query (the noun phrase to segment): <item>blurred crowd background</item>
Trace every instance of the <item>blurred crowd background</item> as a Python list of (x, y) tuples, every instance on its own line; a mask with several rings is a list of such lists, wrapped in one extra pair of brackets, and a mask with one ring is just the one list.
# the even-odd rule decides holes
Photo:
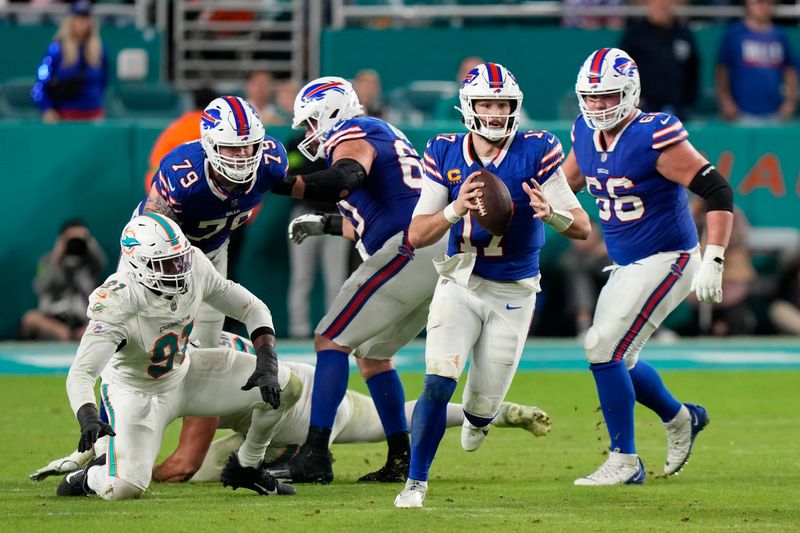
[[(350, 78), (368, 114), (384, 118), (404, 130), (420, 153), (433, 134), (464, 129), (455, 110), (459, 82), (472, 67), (485, 60), (500, 62), (515, 74), (524, 93), (524, 127), (551, 130), (568, 146), (571, 125), (579, 113), (573, 87), (579, 63), (594, 49), (616, 45), (628, 51), (640, 67), (643, 110), (673, 113), (686, 122), (695, 146), (706, 153), (735, 188), (737, 209), (734, 234), (726, 259), (723, 304), (709, 306), (689, 301), (670, 317), (661, 335), (800, 335), (800, 168), (797, 66), (800, 62), (800, 4), (767, 0), (683, 2), (668, 0), (481, 1), (477, 0), (156, 0), (77, 2), (0, 0), (0, 149), (7, 187), (0, 230), (0, 283), (6, 304), (0, 308), (0, 339), (25, 338), (69, 340), (81, 336), (86, 296), (115, 266), (119, 232), (144, 194), (161, 157), (174, 145), (199, 137), (199, 111), (218, 94), (237, 94), (249, 100), (259, 112), (268, 132), (289, 148), (290, 171), (305, 172), (310, 166), (297, 151), (298, 132), (290, 130), (294, 97), (306, 80), (325, 74)], [(334, 237), (311, 239), (298, 248), (285, 237), (289, 219), (333, 207), (268, 196), (253, 223), (234, 235), (229, 272), (271, 306), (279, 335), (307, 339), (330, 298), (359, 259), (349, 244)], [(587, 242), (573, 242), (551, 234), (542, 256), (543, 286), (530, 333), (548, 336), (581, 336), (588, 326), (608, 260), (599, 230)], [(590, 214), (596, 213), (591, 196), (578, 195)], [(702, 201), (693, 208), (702, 237)]]

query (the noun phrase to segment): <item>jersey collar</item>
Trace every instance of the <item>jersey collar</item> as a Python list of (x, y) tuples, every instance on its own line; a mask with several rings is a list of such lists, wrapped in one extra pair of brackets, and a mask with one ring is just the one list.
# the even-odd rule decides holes
[(253, 189), (257, 180), (257, 176), (251, 181), (247, 189), (236, 191), (232, 193), (227, 192), (224, 188), (217, 184), (215, 180), (211, 176), (211, 169), (207, 158), (204, 162), (204, 167), (206, 180), (211, 191), (218, 199), (225, 201), (231, 197), (240, 194), (245, 194), (250, 193)]
[[(462, 144), (462, 150), (463, 156), (468, 166), (472, 166), (474, 164), (484, 167), (479, 156), (476, 153), (472, 139), (473, 132), (469, 132), (464, 137)], [(501, 149), (495, 157), (491, 160), (489, 164), (494, 164), (495, 168), (499, 167), (499, 166), (504, 159), (508, 151), (516, 136), (516, 133), (508, 136)]]
[(613, 141), (608, 147), (607, 149), (604, 149), (600, 139), (602, 134), (601, 130), (594, 130), (593, 135), (593, 139), (595, 150), (602, 153), (603, 152), (608, 153), (613, 152), (614, 149), (619, 140), (630, 125), (634, 123), (642, 113), (642, 111), (637, 109), (636, 113), (632, 119), (618, 132)]

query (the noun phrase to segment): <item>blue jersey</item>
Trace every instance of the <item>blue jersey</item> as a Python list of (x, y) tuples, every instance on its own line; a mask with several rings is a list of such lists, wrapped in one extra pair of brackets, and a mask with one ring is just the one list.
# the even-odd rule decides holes
[(686, 139), (689, 135), (678, 118), (662, 113), (641, 113), (620, 132), (610, 147), (603, 147), (599, 132), (589, 128), (582, 117), (578, 118), (573, 127), (573, 149), (581, 172), (586, 178), (587, 191), (595, 197), (609, 255), (616, 264), (625, 265), (656, 253), (691, 249), (698, 244), (697, 232), (689, 210), (687, 192), (683, 186), (668, 180), (656, 170), (656, 161), (662, 150)]
[(370, 117), (357, 117), (342, 122), (329, 134), (325, 142), (325, 150), (329, 166), (333, 161), (333, 150), (342, 142), (355, 139), (362, 139), (372, 145), (376, 152), (376, 156), (363, 186), (355, 190), (337, 204), (341, 212), (353, 225), (367, 253), (373, 254), (393, 235), (408, 228), (412, 214), (420, 195), (422, 172), (421, 159), (402, 131), (379, 119)]
[[(247, 222), (267, 191), (284, 180), (287, 170), (287, 155), (282, 143), (269, 136), (265, 136), (262, 160), (255, 179), (241, 189), (230, 193), (218, 185), (209, 174), (210, 168), (200, 141), (194, 141), (180, 145), (168, 153), (162, 160), (153, 181), (158, 192), (175, 213), (178, 223), (191, 243), (206, 253), (216, 250), (224, 243), (233, 229)], [(141, 203), (140, 212), (144, 209)]]
[(473, 272), (486, 279), (498, 281), (515, 281), (533, 277), (539, 274), (539, 252), (545, 241), (543, 222), (533, 217), (534, 211), (529, 205), (530, 199), (521, 184), (532, 179), (543, 185), (556, 171), (565, 157), (557, 136), (545, 131), (518, 132), (509, 138), (500, 153), (490, 162), (484, 166), (474, 151), (471, 134), (442, 134), (429, 141), (424, 157), (426, 177), (449, 188), (449, 201), (455, 200), (463, 183), (470, 174), (483, 168), (498, 176), (508, 188), (514, 204), (514, 211), (509, 230), (501, 237), (494, 236), (475, 222), (471, 214), (463, 218), (450, 228), (448, 256), (464, 252), (477, 253)]

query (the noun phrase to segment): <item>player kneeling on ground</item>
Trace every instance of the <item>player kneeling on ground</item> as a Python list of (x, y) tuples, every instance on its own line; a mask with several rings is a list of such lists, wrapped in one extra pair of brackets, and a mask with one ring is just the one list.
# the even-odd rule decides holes
[[(121, 236), (122, 257), (120, 269), (91, 294), (87, 313), (90, 320), (67, 378), (67, 394), (80, 426), (79, 453), (90, 449), (98, 438), (109, 435), (107, 452), (64, 478), (56, 492), (63, 497), (96, 494), (105, 500), (137, 498), (147, 489), (165, 428), (175, 418), (185, 416), (218, 416), (253, 407), (252, 422), (243, 445), (231, 455), (221, 476), (226, 485), (248, 488), (262, 494), (294, 494), (294, 487), (279, 483), (260, 467), (272, 430), (296, 398), (281, 392), (289, 382), (289, 371), (278, 367), (271, 314), (265, 304), (239, 285), (224, 279), (201, 252), (194, 250), (176, 223), (155, 213), (132, 218)], [(201, 303), (206, 303), (246, 324), (258, 357), (254, 373), (250, 355), (226, 349), (195, 349), (187, 344)], [(110, 424), (99, 419), (93, 385), (102, 372), (101, 396)]]

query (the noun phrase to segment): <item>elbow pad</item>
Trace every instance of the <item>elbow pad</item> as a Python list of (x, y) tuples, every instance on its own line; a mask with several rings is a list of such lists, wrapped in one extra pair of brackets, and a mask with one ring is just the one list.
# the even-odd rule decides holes
[(713, 165), (707, 164), (701, 168), (694, 177), (689, 185), (689, 190), (701, 197), (706, 201), (707, 211), (726, 211), (733, 212), (733, 191), (729, 184)]
[(356, 160), (345, 158), (336, 161), (329, 169), (313, 172), (303, 177), (305, 189), (304, 199), (317, 200), (337, 202), (364, 184), (367, 174), (363, 166)]

